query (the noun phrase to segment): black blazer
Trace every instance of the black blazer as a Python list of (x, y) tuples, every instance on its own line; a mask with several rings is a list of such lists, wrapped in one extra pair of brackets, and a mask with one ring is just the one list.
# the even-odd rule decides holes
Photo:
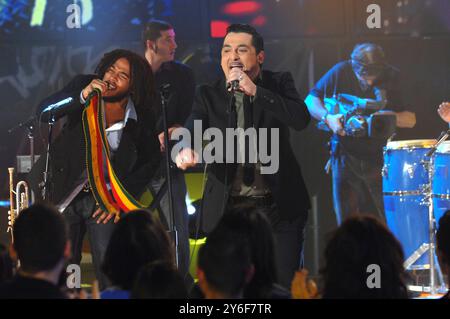
[[(279, 170), (274, 174), (263, 176), (272, 193), (279, 210), (280, 218), (285, 219), (293, 219), (303, 214), (305, 218), (310, 207), (309, 196), (301, 172), (299, 165), (290, 146), (289, 129), (302, 130), (307, 126), (311, 118), (306, 106), (297, 91), (291, 74), (284, 72), (276, 73), (268, 71), (263, 71), (262, 76), (257, 82), (257, 93), (253, 103), (253, 122), (256, 129), (265, 128), (279, 128), (280, 137), (279, 146)], [(202, 85), (198, 87), (192, 112), (185, 125), (193, 135), (194, 120), (202, 120), (203, 130), (212, 127), (219, 128), (223, 133), (228, 126), (229, 117), (227, 111), (231, 96), (226, 89), (225, 79), (224, 78), (210, 85)], [(223, 214), (224, 201), (226, 201), (236, 172), (236, 164), (223, 164), (215, 163), (208, 166), (207, 180), (203, 197), (203, 229), (206, 233), (212, 230)], [(225, 171), (229, 175), (225, 186)], [(234, 119), (233, 128), (236, 124)]]
[[(79, 75), (74, 78), (65, 88), (41, 102), (40, 111), (46, 106), (57, 102), (69, 97), (73, 97), (73, 102), (56, 113), (57, 118), (67, 115), (67, 121), (61, 133), (54, 141), (51, 146), (51, 163), (50, 170), (51, 174), (50, 195), (49, 200), (57, 205), (72, 192), (79, 182), (83, 172), (86, 168), (86, 149), (82, 121), (82, 112), (84, 107), (80, 103), (80, 92), (96, 77), (92, 75)], [(116, 173), (127, 190), (136, 197), (141, 195), (159, 165), (160, 157), (159, 144), (155, 130), (155, 116), (149, 106), (141, 106), (135, 105), (137, 116), (137, 121), (129, 119), (124, 127), (119, 147), (111, 160)], [(33, 167), (28, 179), (35, 194), (39, 198), (41, 194), (38, 184), (42, 181), (42, 173), (45, 168), (45, 152)]]

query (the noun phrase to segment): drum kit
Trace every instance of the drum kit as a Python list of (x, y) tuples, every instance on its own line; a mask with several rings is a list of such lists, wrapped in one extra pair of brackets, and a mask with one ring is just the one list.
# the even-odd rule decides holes
[(437, 222), (450, 207), (450, 141), (445, 141), (449, 135), (449, 131), (436, 140), (421, 140), (389, 141), (384, 149), (384, 165), (382, 170), (383, 184), (383, 192), (386, 220), (388, 226), (403, 246), (405, 257), (404, 266), (407, 271), (424, 270), (429, 271), (429, 288), (425, 286), (422, 291), (431, 293), (433, 295), (445, 290), (445, 281), (439, 267), (435, 253), (436, 247), (435, 235)]

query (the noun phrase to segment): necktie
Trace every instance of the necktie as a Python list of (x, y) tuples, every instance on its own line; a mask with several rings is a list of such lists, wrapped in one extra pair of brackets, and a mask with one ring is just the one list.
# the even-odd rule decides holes
[[(250, 186), (253, 184), (255, 177), (255, 167), (254, 163), (250, 163), (250, 150), (251, 148), (254, 152), (252, 143), (255, 141), (251, 140), (245, 142), (245, 161), (243, 165), (243, 183), (248, 186)], [(244, 130), (246, 130), (253, 127), (253, 107), (250, 101), (250, 96), (244, 95), (243, 103), (244, 109)]]

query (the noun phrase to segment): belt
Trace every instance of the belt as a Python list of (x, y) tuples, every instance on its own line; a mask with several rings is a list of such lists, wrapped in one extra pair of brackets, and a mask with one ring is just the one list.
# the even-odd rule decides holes
[(234, 205), (238, 205), (240, 204), (247, 203), (257, 207), (270, 206), (274, 203), (273, 197), (270, 193), (266, 195), (258, 196), (231, 196), (229, 200), (229, 204)]

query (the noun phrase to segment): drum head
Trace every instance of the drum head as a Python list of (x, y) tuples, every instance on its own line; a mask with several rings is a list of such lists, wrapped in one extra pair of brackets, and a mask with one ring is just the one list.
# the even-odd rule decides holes
[[(434, 146), (437, 142), (437, 140), (433, 139), (424, 139), (422, 140), (412, 140), (396, 141), (392, 141), (387, 144), (386, 149), (390, 150), (390, 149), (394, 150), (395, 149), (404, 149), (425, 148), (430, 148)], [(450, 146), (449, 144), (449, 148), (450, 150)]]

